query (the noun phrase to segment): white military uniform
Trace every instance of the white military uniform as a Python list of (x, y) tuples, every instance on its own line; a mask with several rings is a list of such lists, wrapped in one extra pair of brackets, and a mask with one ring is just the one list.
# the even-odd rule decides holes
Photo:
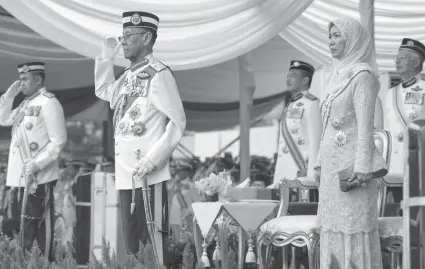
[(425, 106), (424, 102), (425, 88), (425, 80), (418, 75), (410, 81), (404, 83), (400, 83), (389, 89), (385, 96), (384, 111), (384, 129), (391, 133), (392, 141), (392, 146), (390, 163), (388, 175), (387, 176), (390, 181), (392, 176), (397, 181), (401, 180), (404, 176), (404, 169), (405, 159), (408, 153), (405, 152), (406, 144), (406, 138), (408, 134), (408, 125), (415, 119), (425, 117)]
[(6, 185), (13, 187), (25, 187), (25, 181), (22, 177), (23, 173), (23, 162), (27, 159), (33, 159), (40, 170), (36, 175), (39, 184), (44, 184), (58, 179), (59, 175), (58, 157), (66, 142), (67, 137), (64, 113), (61, 105), (54, 95), (54, 94), (47, 92), (45, 88), (41, 88), (38, 92), (24, 100), (17, 109), (12, 110), (13, 99), (7, 99), (4, 94), (0, 99), (0, 125), (5, 126), (13, 126), (11, 143), (10, 147), (8, 165), (7, 181)]
[[(182, 103), (176, 83), (171, 72), (166, 66), (149, 55), (146, 60), (126, 70), (122, 76), (115, 81), (113, 70), (113, 60), (102, 60), (100, 55), (96, 60), (95, 67), (95, 92), (98, 97), (111, 103), (111, 108), (114, 109), (120, 98), (127, 98), (127, 105), (122, 108), (122, 113), (114, 118), (115, 125), (115, 163), (116, 189), (121, 190), (132, 189), (132, 174), (140, 157), (147, 157), (156, 167), (148, 177), (148, 184), (152, 185), (171, 179), (169, 168), (169, 159), (182, 137), (186, 126), (186, 119)], [(136, 179), (135, 188), (142, 188), (142, 182)], [(133, 90), (133, 97), (124, 97)]]
[(285, 121), (292, 140), (296, 143), (296, 148), (300, 153), (307, 167), (307, 176), (313, 176), (315, 172), (313, 168), (316, 162), (320, 141), (320, 136), (322, 128), (319, 106), (319, 100), (311, 94), (306, 92), (304, 93), (299, 93), (292, 98), (287, 105), (287, 109), (286, 118), (281, 118), (278, 154), (274, 177), (274, 184), (285, 178), (291, 180), (297, 178), (299, 175), (300, 170), (288, 147), (289, 143), (285, 139), (283, 132), (283, 124)]

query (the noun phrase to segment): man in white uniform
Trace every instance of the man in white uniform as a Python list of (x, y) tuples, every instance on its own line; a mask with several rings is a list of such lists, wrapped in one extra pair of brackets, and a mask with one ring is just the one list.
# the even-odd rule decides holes
[[(159, 256), (163, 246), (167, 241), (168, 224), (166, 219), (168, 214), (166, 181), (171, 179), (169, 164), (170, 157), (183, 136), (186, 124), (186, 119), (182, 103), (175, 80), (171, 71), (167, 66), (155, 59), (151, 52), (156, 40), (159, 18), (153, 14), (145, 12), (132, 11), (123, 13), (123, 36), (119, 38), (119, 44), (114, 38), (108, 37), (103, 40), (102, 55), (96, 58), (95, 67), (95, 92), (98, 97), (109, 102), (111, 107), (114, 111), (113, 120), (115, 135), (115, 169), (116, 187), (119, 191), (122, 216), (127, 249), (129, 253), (137, 253), (139, 249), (139, 240), (147, 244), (148, 234), (142, 191), (142, 180), (146, 180), (151, 190), (151, 199), (154, 205), (155, 231), (156, 244)], [(130, 60), (130, 65), (121, 77), (115, 79), (113, 71), (114, 57), (119, 50), (122, 45), (125, 58)], [(132, 178), (135, 171), (137, 176)]]
[[(412, 39), (404, 38), (402, 42), (395, 60), (396, 69), (402, 81), (389, 89), (385, 96), (384, 109), (384, 129), (390, 131), (392, 138), (392, 147), (389, 171), (386, 178), (389, 182), (393, 179), (400, 182), (404, 176), (404, 166), (405, 156), (409, 153), (405, 151), (405, 144), (408, 130), (408, 126), (414, 119), (425, 117), (425, 106), (424, 102), (425, 86), (425, 80), (419, 75), (422, 70), (425, 57), (425, 46), (420, 42)], [(393, 195), (395, 202), (400, 202), (402, 198), (402, 188), (389, 188)]]
[[(314, 72), (314, 67), (307, 63), (300, 61), (292, 61), (290, 67), (287, 77), (287, 89), (290, 93), (290, 98), (285, 102), (281, 120), (278, 154), (274, 177), (274, 183), (286, 178), (290, 180), (305, 176), (314, 177), (314, 168), (318, 152), (322, 127), (319, 106), (319, 100), (313, 95), (308, 92)], [(302, 192), (302, 199), (309, 200), (308, 192)]]
[[(53, 187), (59, 175), (58, 157), (65, 144), (67, 137), (64, 113), (61, 105), (54, 95), (46, 90), (44, 85), (45, 77), (45, 64), (40, 62), (33, 62), (19, 65), (18, 69), (20, 80), (14, 82), (0, 99), (0, 125), (5, 126), (12, 126), (12, 136), (9, 155), (6, 186), (17, 188), (18, 202), (22, 203), (22, 197), (27, 178), (35, 179), (29, 194), (27, 202), (24, 229), (23, 233), (25, 250), (30, 248), (36, 238), (41, 250), (46, 256), (51, 254), (53, 214)], [(5, 220), (2, 226), (5, 233), (10, 233), (11, 229), (18, 230), (19, 226), (12, 223), (20, 224), (20, 216), (13, 216), (13, 219)], [(27, 97), (17, 108), (12, 110), (13, 101), (20, 91)]]

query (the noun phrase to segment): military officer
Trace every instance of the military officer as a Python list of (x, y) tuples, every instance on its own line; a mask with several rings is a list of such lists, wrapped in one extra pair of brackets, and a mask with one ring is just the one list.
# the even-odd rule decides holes
[[(283, 179), (294, 179), (298, 177), (305, 176), (314, 177), (314, 166), (318, 152), (322, 127), (319, 106), (319, 100), (315, 96), (308, 92), (311, 84), (311, 80), (315, 70), (313, 66), (305, 62), (299, 61), (292, 61), (290, 65), (289, 72), (286, 79), (287, 85), (287, 89), (290, 93), (290, 98), (284, 105), (284, 110), (280, 125), (280, 131), (278, 151), (278, 157), (275, 170), (274, 179), (274, 183), (278, 182)], [(303, 199), (309, 199), (306, 192), (302, 192)]]
[[(166, 187), (166, 181), (171, 179), (169, 164), (170, 157), (183, 136), (186, 124), (186, 119), (182, 103), (174, 77), (169, 67), (156, 59), (152, 54), (153, 47), (156, 42), (159, 19), (156, 15), (146, 12), (132, 11), (123, 13), (122, 19), (123, 25), (123, 34), (117, 43), (116, 38), (108, 37), (103, 40), (102, 55), (96, 58), (95, 67), (95, 93), (99, 98), (109, 102), (114, 111), (113, 122), (115, 129), (115, 163), (116, 187), (119, 191), (125, 238), (128, 252), (137, 253), (139, 249), (139, 240), (146, 243), (148, 239), (148, 233), (142, 191), (142, 180), (146, 180), (151, 189), (152, 200), (154, 201), (154, 215), (156, 226), (163, 231), (168, 231), (168, 225), (163, 214), (168, 215)], [(130, 60), (130, 67), (126, 69), (123, 75), (116, 80), (113, 73), (114, 57), (122, 45), (125, 59)], [(163, 245), (169, 240), (155, 229), (155, 241), (158, 251), (158, 256), (162, 256)], [(137, 172), (136, 180), (133, 177), (133, 172)], [(163, 258), (159, 257), (160, 263)]]
[[(12, 126), (12, 134), (8, 164), (6, 185), (18, 190), (18, 201), (22, 202), (23, 189), (28, 178), (35, 179), (32, 191), (29, 192), (24, 225), (24, 231), (20, 231), (24, 238), (24, 248), (29, 249), (36, 238), (42, 252), (49, 255), (52, 240), (53, 202), (53, 186), (59, 175), (58, 157), (66, 141), (67, 137), (64, 113), (61, 105), (54, 95), (46, 90), (44, 85), (45, 77), (45, 64), (40, 62), (31, 62), (18, 66), (19, 80), (14, 82), (0, 99), (0, 125), (5, 126)], [(20, 91), (27, 97), (17, 108), (11, 110), (14, 99)], [(16, 216), (8, 222), (3, 223), (4, 230), (11, 229), (19, 229), (19, 227), (8, 227), (21, 216)]]
[[(404, 163), (405, 157), (408, 152), (405, 152), (405, 145), (409, 123), (420, 117), (425, 117), (425, 106), (424, 102), (425, 88), (425, 80), (420, 76), (425, 58), (425, 45), (418, 41), (404, 37), (395, 60), (396, 70), (402, 80), (387, 91), (385, 98), (384, 107), (385, 111), (384, 124), (384, 128), (390, 132), (392, 137), (392, 147), (389, 171), (386, 179), (400, 181), (404, 175)], [(400, 202), (402, 198), (402, 192), (401, 188), (389, 188), (393, 195), (396, 202)]]

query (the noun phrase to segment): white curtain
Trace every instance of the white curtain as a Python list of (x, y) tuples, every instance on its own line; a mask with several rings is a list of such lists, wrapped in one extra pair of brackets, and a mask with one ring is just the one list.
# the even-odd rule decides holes
[[(142, 10), (157, 14), (160, 20), (159, 38), (154, 50), (157, 57), (175, 70), (185, 70), (209, 66), (235, 58), (248, 52), (265, 43), (276, 35), (291, 23), (311, 4), (313, 0), (164, 0), (101, 0), (82, 1), (78, 0), (0, 0), (0, 4), (17, 19), (41, 35), (67, 49), (84, 56), (93, 59), (100, 53), (101, 38), (107, 35), (118, 36), (122, 33), (121, 13), (130, 10)], [(25, 47), (20, 46), (22, 39), (9, 40), (8, 46), (10, 55), (35, 53), (35, 51), (27, 52)], [(49, 53), (43, 54), (48, 51), (49, 44), (40, 43), (38, 48), (45, 57), (49, 57)], [(116, 61), (116, 65), (123, 66), (128, 65), (121, 52)], [(78, 56), (64, 55), (74, 60), (78, 60)], [(13, 47), (14, 42), (19, 48)]]
[[(416, 39), (425, 43), (425, 0), (375, 0), (375, 43), (379, 67), (381, 72), (386, 71), (395, 71), (394, 61), (393, 59), (396, 54), (401, 43), (402, 38), (406, 37)], [(359, 20), (359, 1), (351, 0), (315, 0), (292, 24), (281, 32), (280, 35), (291, 44), (310, 57), (318, 62), (325, 64), (329, 64), (331, 59), (328, 48), (328, 24), (331, 20), (347, 16), (354, 18)]]

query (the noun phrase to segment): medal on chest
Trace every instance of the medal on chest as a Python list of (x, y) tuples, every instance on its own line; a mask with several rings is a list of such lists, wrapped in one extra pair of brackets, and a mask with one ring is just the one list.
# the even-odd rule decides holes
[(148, 80), (149, 76), (150, 75), (145, 72), (141, 72), (134, 76), (130, 79), (127, 77), (124, 82), (125, 89), (126, 95), (130, 96), (145, 97), (147, 96), (148, 92)]
[(425, 93), (419, 92), (406, 92), (404, 102), (406, 104), (418, 105), (422, 105), (423, 104), (424, 94)]
[(302, 119), (304, 111), (304, 108), (302, 107), (298, 107), (290, 106), (288, 109), (287, 114), (287, 118), (290, 119)]

